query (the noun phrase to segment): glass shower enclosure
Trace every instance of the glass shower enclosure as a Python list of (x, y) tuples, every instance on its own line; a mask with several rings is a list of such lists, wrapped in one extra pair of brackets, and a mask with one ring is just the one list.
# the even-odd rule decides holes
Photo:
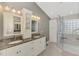
[(63, 17), (59, 17), (57, 21), (58, 26), (57, 29), (58, 27), (57, 38), (57, 46), (65, 51), (71, 52), (71, 53), (79, 55), (79, 19), (66, 19)]

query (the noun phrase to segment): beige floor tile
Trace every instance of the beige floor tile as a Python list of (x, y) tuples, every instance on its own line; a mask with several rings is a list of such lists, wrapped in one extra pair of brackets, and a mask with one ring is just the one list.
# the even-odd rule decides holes
[(77, 56), (74, 54), (70, 53), (66, 51), (64, 51), (61, 49), (57, 47), (55, 43), (49, 43), (46, 49), (47, 50), (45, 50), (40, 54), (38, 55), (41, 56)]

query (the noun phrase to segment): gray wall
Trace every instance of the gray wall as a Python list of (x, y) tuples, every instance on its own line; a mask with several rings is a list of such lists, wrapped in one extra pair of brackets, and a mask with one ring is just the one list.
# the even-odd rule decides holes
[(1, 11), (0, 14), (0, 40), (3, 36), (3, 17)]
[(49, 18), (37, 5), (33, 2), (6, 2), (3, 4), (8, 5), (17, 9), (26, 8), (34, 12), (36, 16), (37, 15), (41, 17), (41, 18), (39, 22), (39, 32), (42, 34), (46, 35), (48, 40), (49, 36)]

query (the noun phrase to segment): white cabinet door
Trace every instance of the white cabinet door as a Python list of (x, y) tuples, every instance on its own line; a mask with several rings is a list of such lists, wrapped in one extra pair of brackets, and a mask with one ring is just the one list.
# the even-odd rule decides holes
[(14, 47), (13, 47), (6, 49), (6, 55), (9, 56), (18, 56), (19, 53), (17, 48), (19, 47), (16, 46)]
[(25, 43), (18, 46), (19, 56), (32, 56), (33, 55), (32, 52), (33, 52), (32, 49), (32, 45), (29, 41), (28, 43)]
[(6, 56), (6, 52), (8, 51), (5, 50), (1, 50), (0, 52), (0, 56)]
[(38, 39), (36, 40), (34, 40), (32, 46), (31, 50), (32, 48), (32, 55), (34, 56), (38, 55), (39, 51), (39, 47), (40, 49), (39, 44), (40, 40)]
[(23, 37), (24, 39), (27, 38), (31, 37), (31, 20), (32, 12), (24, 8), (22, 9), (23, 17), (23, 26), (22, 24), (23, 28), (23, 35), (24, 33)]
[[(32, 52), (33, 52), (32, 47), (32, 43), (30, 42), (22, 44), (21, 44), (17, 46), (11, 47), (12, 48), (5, 49), (7, 57), (8, 56), (32, 56), (33, 55)], [(1, 52), (3, 52), (2, 50)], [(2, 53), (2, 55), (3, 55), (3, 54)]]
[(12, 14), (8, 12), (4, 12), (3, 15), (3, 34), (4, 36), (8, 36), (13, 34), (13, 18)]
[(44, 51), (42, 50), (46, 49), (46, 37), (42, 37), (41, 39), (40, 37), (40, 51)]
[(39, 42), (38, 48), (38, 52), (39, 50), (38, 54), (39, 54), (46, 49), (46, 37), (41, 37), (43, 38), (40, 38), (38, 44)]
[(33, 46), (33, 55), (35, 56), (41, 53), (46, 47), (46, 37), (41, 37), (43, 38), (38, 39), (32, 42), (34, 43), (32, 44)]

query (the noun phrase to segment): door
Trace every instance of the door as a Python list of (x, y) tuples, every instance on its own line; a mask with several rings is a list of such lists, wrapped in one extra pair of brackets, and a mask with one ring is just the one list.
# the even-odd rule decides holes
[(31, 22), (32, 12), (31, 11), (24, 8), (22, 9), (23, 17), (23, 26), (22, 24), (23, 28), (23, 35), (24, 33), (23, 37), (24, 39), (27, 38), (31, 37)]
[(3, 15), (3, 34), (4, 36), (8, 36), (13, 35), (13, 18), (12, 14), (8, 12), (4, 12)]
[(57, 45), (59, 48), (63, 48), (63, 44), (64, 42), (63, 38), (64, 34), (63, 35), (64, 31), (64, 24), (63, 17), (61, 17), (59, 16), (57, 20)]
[(54, 42), (57, 43), (57, 20), (55, 18), (54, 20), (50, 20), (49, 27), (49, 40), (50, 42)]

